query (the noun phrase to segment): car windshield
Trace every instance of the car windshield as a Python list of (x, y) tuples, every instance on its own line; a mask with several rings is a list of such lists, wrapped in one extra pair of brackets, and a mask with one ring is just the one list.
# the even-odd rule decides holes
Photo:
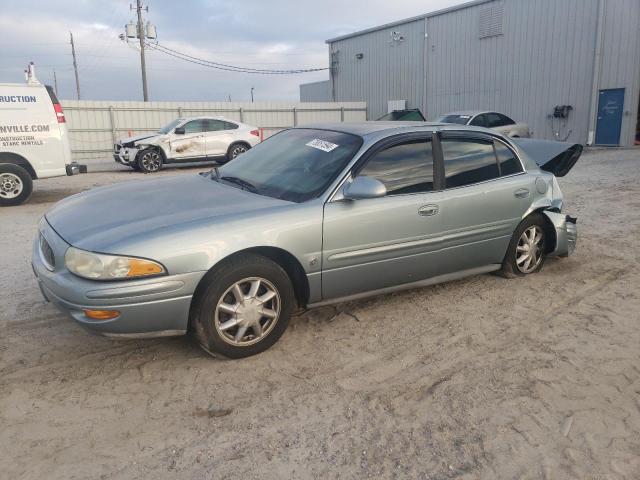
[(159, 133), (166, 134), (173, 130), (180, 123), (182, 119), (177, 119), (158, 130)]
[(437, 121), (441, 123), (451, 123), (455, 124), (466, 125), (470, 119), (472, 115), (459, 115), (447, 115), (440, 117)]
[(219, 168), (218, 175), (212, 174), (212, 178), (231, 185), (263, 195), (299, 203), (318, 197), (346, 166), (361, 146), (363, 142), (362, 138), (354, 135), (333, 131), (314, 129), (289, 129), (271, 137)]

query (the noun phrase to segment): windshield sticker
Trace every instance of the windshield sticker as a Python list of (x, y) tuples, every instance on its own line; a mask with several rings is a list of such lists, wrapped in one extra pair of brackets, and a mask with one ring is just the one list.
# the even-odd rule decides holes
[(339, 145), (326, 141), (318, 139), (314, 139), (306, 144), (306, 146), (308, 146), (321, 150), (325, 152), (330, 152), (337, 148)]

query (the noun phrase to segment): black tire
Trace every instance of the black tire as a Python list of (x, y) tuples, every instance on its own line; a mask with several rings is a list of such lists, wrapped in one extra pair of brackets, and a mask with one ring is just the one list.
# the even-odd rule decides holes
[(19, 205), (27, 201), (31, 195), (33, 190), (33, 182), (31, 176), (23, 167), (13, 164), (4, 163), (0, 165), (0, 206), (12, 206)]
[[(525, 218), (518, 226), (515, 231), (509, 244), (500, 273), (507, 278), (511, 278), (520, 277), (538, 272), (543, 266), (546, 259), (548, 233), (547, 224), (543, 215), (539, 213), (534, 213)], [(521, 265), (518, 264), (519, 253), (523, 254), (527, 252), (518, 252), (519, 244), (524, 234), (535, 226), (541, 237), (539, 245), (535, 250), (539, 253), (535, 256), (540, 260), (535, 262), (535, 265), (529, 265), (530, 270), (523, 270)]]
[(139, 166), (137, 162), (135, 162), (129, 165), (134, 171), (141, 171)]
[(155, 173), (161, 169), (164, 161), (163, 154), (156, 148), (150, 147), (145, 149), (138, 153), (136, 160), (138, 170), (144, 173)]
[(247, 151), (252, 147), (248, 144), (243, 142), (237, 142), (230, 145), (227, 152), (226, 159), (228, 161), (232, 160), (239, 155)]
[[(257, 354), (271, 347), (282, 335), (288, 326), (291, 314), (295, 308), (296, 302), (294, 291), (291, 281), (284, 269), (274, 262), (260, 255), (246, 254), (225, 261), (206, 275), (194, 301), (193, 309), (192, 328), (199, 345), (208, 353), (214, 356), (218, 354), (230, 358), (243, 358)], [(228, 298), (234, 299), (234, 304), (239, 304), (232, 290), (234, 285), (246, 279), (259, 279), (262, 290), (268, 283), (269, 288), (276, 291), (276, 296), (263, 304), (268, 312), (280, 311), (271, 324), (266, 316), (256, 320), (263, 323), (258, 328), (264, 328), (264, 336), (260, 339), (254, 327), (244, 325), (244, 333), (238, 334), (242, 324), (233, 326), (224, 332), (220, 331), (223, 324), (231, 320), (237, 322), (239, 317), (238, 313), (230, 314), (218, 309), (219, 302), (229, 303)], [(233, 344), (235, 335), (247, 335), (240, 340), (244, 345)], [(250, 295), (250, 291), (242, 290), (243, 295)], [(247, 283), (241, 286), (252, 286)]]

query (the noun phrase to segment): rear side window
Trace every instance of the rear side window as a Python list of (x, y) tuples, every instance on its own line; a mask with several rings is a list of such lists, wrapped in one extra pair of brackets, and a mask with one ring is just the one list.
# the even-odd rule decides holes
[(239, 125), (229, 122), (224, 122), (225, 124), (225, 130), (232, 130), (240, 128), (237, 126)]
[(446, 188), (454, 188), (494, 179), (500, 177), (492, 142), (478, 139), (451, 139), (444, 138), (442, 144), (446, 184)]
[(500, 171), (502, 176), (511, 175), (523, 172), (523, 169), (521, 163), (512, 150), (500, 141), (495, 141), (495, 148), (498, 161), (500, 165)]
[(357, 176), (369, 176), (377, 179), (386, 185), (388, 195), (395, 195), (428, 192), (433, 190), (433, 155), (430, 141), (420, 140), (395, 145), (374, 154), (360, 171)]
[(489, 128), (495, 128), (514, 124), (515, 122), (508, 117), (504, 115), (497, 113), (490, 113), (486, 115), (488, 120), (487, 121)]

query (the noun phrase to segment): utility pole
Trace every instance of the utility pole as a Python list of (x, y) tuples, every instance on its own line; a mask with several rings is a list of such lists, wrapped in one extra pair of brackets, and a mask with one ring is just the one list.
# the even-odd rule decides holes
[(58, 91), (57, 78), (55, 70), (53, 70), (54, 86), (54, 91), (56, 95), (56, 98), (58, 95)]
[(79, 79), (77, 65), (76, 55), (73, 37), (73, 35), (70, 31), (70, 40), (72, 52), (74, 72), (75, 72), (75, 79), (76, 85), (77, 99), (79, 100), (81, 99)]
[[(142, 12), (143, 7), (142, 4), (142, 0), (137, 0), (137, 4), (136, 8), (137, 12), (137, 29), (140, 47), (140, 55), (142, 76), (143, 96), (144, 101), (147, 102), (148, 100), (148, 91), (146, 73), (145, 48), (145, 40), (146, 34), (144, 24), (143, 25)], [(148, 6), (147, 9), (148, 12)]]
[(251, 101), (253, 104), (254, 100), (254, 87), (251, 87)]

